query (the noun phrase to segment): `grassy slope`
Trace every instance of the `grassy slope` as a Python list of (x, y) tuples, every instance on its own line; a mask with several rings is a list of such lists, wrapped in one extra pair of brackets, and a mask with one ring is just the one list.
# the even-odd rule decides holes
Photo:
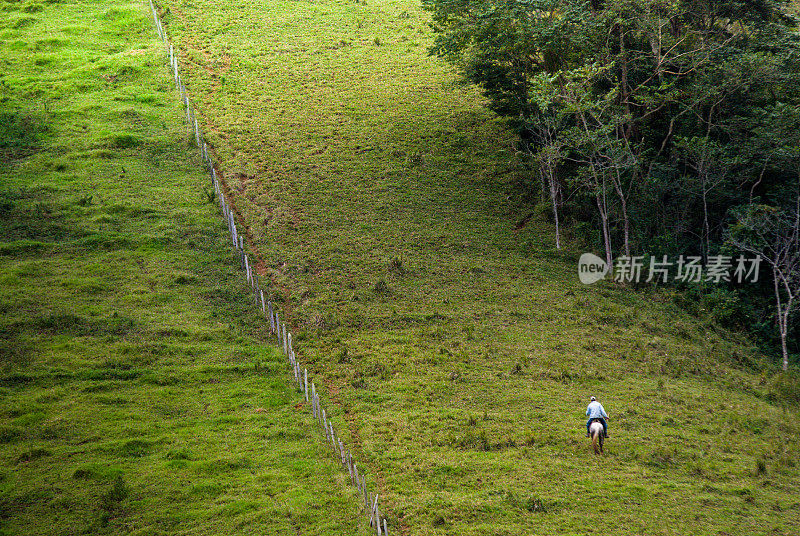
[[(575, 278), (576, 252), (553, 253), (548, 224), (535, 220), (518, 232), (505, 195), (514, 172), (510, 136), (485, 110), (475, 89), (460, 86), (450, 69), (425, 54), (431, 36), (418, 5), (409, 0), (220, 2), (165, 0), (162, 5), (168, 30), (176, 39), (191, 91), (200, 97), (200, 108), (242, 216), (286, 314), (298, 332), (298, 349), (325, 378), (361, 455), (378, 472), (391, 521), (407, 534), (552, 534), (571, 533), (652, 534), (793, 534), (799, 530), (797, 414), (765, 401), (765, 377), (746, 342), (681, 310), (668, 292), (634, 292), (609, 286), (582, 287)], [(609, 454), (601, 460), (589, 455), (582, 433), (584, 404), (591, 393), (599, 395), (612, 415)]]
[[(310, 419), (288, 382), (285, 362), (264, 339), (264, 321), (256, 316), (226, 238), (222, 219), (201, 189), (209, 181), (193, 152), (155, 34), (141, 4), (91, 0), (75, 3), (0, 2), (1, 101), (0, 232), (0, 534), (234, 534), (358, 534), (367, 532), (351, 490), (310, 426)], [(119, 476), (124, 488), (111, 493)]]

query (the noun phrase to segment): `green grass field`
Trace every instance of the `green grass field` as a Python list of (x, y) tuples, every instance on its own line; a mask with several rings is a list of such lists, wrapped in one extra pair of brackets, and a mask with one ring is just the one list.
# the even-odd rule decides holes
[(208, 181), (196, 156), (152, 25), (139, 3), (91, 1), (75, 3), (2, 2), (0, 57), (2, 68), (0, 115), (0, 313), (0, 533), (25, 535), (108, 534), (366, 534), (355, 496), (315, 430), (297, 392), (289, 385), (286, 362), (266, 340), (263, 320), (256, 315), (216, 206), (207, 199)]
[[(259, 263), (258, 269), (293, 329), (299, 357), (325, 385), (326, 407), (378, 491), (393, 534), (797, 534), (800, 530), (798, 413), (777, 388), (775, 371), (742, 336), (726, 331), (673, 291), (580, 285), (576, 276), (577, 257), (586, 247), (572, 236), (564, 252), (553, 250), (550, 223), (513, 202), (512, 187), (521, 171), (514, 157), (513, 135), (486, 110), (478, 90), (462, 85), (449, 67), (425, 53), (432, 39), (425, 15), (414, 1), (169, 1), (159, 4), (166, 29), (176, 45), (185, 81)], [(3, 150), (0, 248), (2, 469), (1, 525), (8, 534), (137, 533), (352, 534), (366, 529), (358, 504), (288, 383), (285, 363), (265, 339), (264, 322), (255, 315), (193, 149), (146, 9), (138, 3), (41, 4), (28, 1), (0, 3), (6, 15), (0, 25)], [(591, 393), (599, 397), (612, 416), (606, 456), (594, 457), (583, 434), (583, 413)]]
[[(515, 224), (527, 216), (507, 200), (517, 172), (511, 134), (486, 111), (476, 89), (462, 86), (449, 67), (425, 54), (431, 38), (424, 14), (413, 1), (227, 2), (201, 0), (190, 2), (165, 1), (161, 6), (167, 30), (176, 40), (190, 90), (197, 98), (204, 122), (262, 266), (297, 333), (297, 349), (325, 379), (334, 404), (343, 409), (352, 441), (378, 474), (391, 522), (407, 534), (718, 533), (797, 533), (797, 412), (768, 401), (771, 371), (742, 338), (683, 310), (681, 298), (666, 291), (635, 292), (610, 286), (582, 287), (574, 272), (581, 245), (573, 240), (565, 254), (553, 252), (550, 224), (536, 217), (520, 230)], [(609, 455), (595, 460), (581, 434), (585, 402), (594, 392), (612, 413)]]

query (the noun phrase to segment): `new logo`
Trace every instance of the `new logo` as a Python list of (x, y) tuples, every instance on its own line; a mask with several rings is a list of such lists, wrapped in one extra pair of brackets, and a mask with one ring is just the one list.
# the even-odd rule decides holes
[(582, 284), (590, 285), (604, 278), (609, 271), (609, 266), (603, 259), (591, 253), (583, 253), (579, 259), (578, 268), (578, 276)]

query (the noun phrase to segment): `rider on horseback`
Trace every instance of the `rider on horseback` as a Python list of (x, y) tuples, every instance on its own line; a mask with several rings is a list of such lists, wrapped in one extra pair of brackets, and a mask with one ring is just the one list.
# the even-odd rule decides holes
[(606, 418), (607, 420), (609, 418), (601, 403), (597, 401), (596, 396), (591, 396), (591, 400), (587, 408), (586, 413), (588, 420), (586, 425), (587, 429), (587, 437), (589, 437), (589, 428), (593, 420), (596, 419), (602, 424), (604, 432), (604, 436), (608, 438)]

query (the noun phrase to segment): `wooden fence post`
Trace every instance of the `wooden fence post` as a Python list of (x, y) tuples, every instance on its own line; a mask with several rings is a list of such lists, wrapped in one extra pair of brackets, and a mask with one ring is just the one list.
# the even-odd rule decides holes
[(349, 450), (348, 449), (346, 456), (346, 461), (348, 472), (350, 476), (351, 480), (351, 485), (353, 482), (353, 475), (352, 462), (352, 458)]
[[(381, 532), (380, 519), (378, 504), (378, 499), (379, 495), (376, 493), (373, 504), (372, 505), (370, 519), (370, 525), (376, 527), (377, 533), (380, 536)], [(374, 519), (374, 525), (371, 523)]]
[(316, 391), (314, 382), (312, 380), (311, 390), (312, 396), (311, 394), (312, 408), (313, 415), (315, 419), (318, 417), (317, 412)]
[(267, 303), (268, 309), (268, 313), (270, 325), (270, 333), (271, 335), (274, 331), (274, 325), (273, 310), (271, 300)]
[(350, 450), (346, 450), (343, 441), (335, 435), (332, 420), (327, 419), (327, 413), (321, 406), (319, 394), (313, 381), (309, 392), (307, 368), (301, 368), (294, 351), (292, 334), (288, 332), (286, 323), (281, 323), (279, 316), (271, 301), (265, 299), (264, 292), (260, 287), (259, 277), (244, 250), (244, 237), (238, 233), (235, 214), (228, 204), (216, 172), (213, 161), (209, 154), (208, 146), (200, 129), (197, 117), (179, 73), (180, 66), (175, 47), (170, 43), (152, 0), (148, 0), (158, 34), (163, 42), (181, 102), (185, 105), (187, 121), (190, 129), (193, 127), (195, 139), (202, 159), (210, 175), (213, 188), (231, 235), (232, 243), (240, 258), (240, 264), (255, 295), (256, 305), (260, 305), (262, 314), (268, 316), (270, 334), (276, 333), (284, 352), (292, 366), (295, 379), (303, 393), (306, 401), (311, 403), (311, 411), (314, 418), (322, 424), (326, 439), (330, 441), (342, 464), (346, 466), (352, 483), (363, 499), (370, 516), (370, 526), (375, 526), (378, 536), (388, 536), (387, 519), (381, 520), (378, 504), (378, 493), (374, 497), (374, 503), (367, 488), (365, 476), (359, 475), (357, 465)]

